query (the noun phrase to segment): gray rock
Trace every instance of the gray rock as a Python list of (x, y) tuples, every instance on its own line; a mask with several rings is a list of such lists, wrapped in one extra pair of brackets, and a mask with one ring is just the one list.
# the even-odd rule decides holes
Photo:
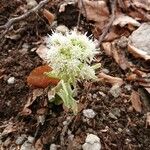
[(35, 149), (32, 145), (32, 143), (30, 143), (27, 141), (25, 141), (21, 147), (20, 150), (35, 150)]
[(83, 150), (100, 150), (101, 148), (100, 138), (93, 134), (88, 134), (85, 142), (82, 146)]
[(59, 32), (63, 33), (63, 34), (69, 31), (69, 29), (64, 25), (60, 25), (56, 27), (56, 31)]
[(23, 144), (24, 140), (25, 142), (26, 136), (27, 135), (23, 134), (17, 138), (15, 142), (18, 146), (19, 145)]
[(88, 118), (91, 119), (89, 118), (94, 118), (96, 114), (92, 109), (86, 109), (84, 110), (83, 111), (83, 115)]
[(112, 114), (113, 114), (118, 117), (120, 117), (121, 116), (120, 111), (120, 109), (118, 108), (114, 108), (113, 110), (112, 108), (112, 112), (111, 110)]
[(114, 114), (110, 112), (109, 114), (108, 114), (110, 118), (117, 120), (117, 118)]
[(26, 0), (28, 8), (30, 9), (34, 7), (38, 4), (35, 0)]
[(117, 84), (116, 84), (113, 86), (112, 87), (109, 92), (113, 95), (112, 96), (116, 98), (119, 97), (120, 93), (121, 95), (121, 89), (119, 85)]
[(57, 145), (53, 144), (50, 145), (50, 150), (57, 150)]
[(28, 142), (33, 143), (35, 138), (31, 136), (28, 137)]
[(129, 38), (133, 46), (134, 46), (144, 52), (148, 54), (149, 56), (150, 54), (150, 35), (149, 37), (150, 33), (150, 24), (148, 23), (143, 23), (138, 29), (133, 32)]
[(9, 78), (8, 78), (7, 82), (10, 86), (10, 84), (14, 84), (15, 82), (15, 77), (11, 77)]

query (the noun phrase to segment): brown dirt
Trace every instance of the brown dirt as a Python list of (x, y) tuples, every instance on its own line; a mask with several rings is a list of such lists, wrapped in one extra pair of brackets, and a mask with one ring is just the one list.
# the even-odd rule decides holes
[[(84, 106), (84, 109), (89, 108), (93, 109), (97, 114), (95, 118), (93, 119), (86, 120), (81, 112), (76, 116), (72, 116), (70, 124), (67, 128), (71, 131), (74, 136), (74, 140), (70, 141), (62, 123), (70, 114), (65, 112), (61, 106), (56, 106), (52, 104), (49, 104), (48, 111), (44, 125), (41, 126), (36, 136), (36, 140), (40, 138), (44, 145), (43, 149), (48, 150), (51, 143), (54, 143), (60, 145), (60, 150), (76, 150), (80, 149), (85, 140), (87, 133), (97, 134), (100, 138), (102, 143), (102, 150), (150, 150), (150, 129), (145, 127), (145, 122), (146, 118), (145, 113), (150, 109), (143, 105), (143, 111), (139, 113), (130, 110), (129, 108), (131, 104), (129, 100), (131, 91), (127, 91), (122, 85), (122, 95), (115, 99), (109, 92), (111, 87), (104, 83), (95, 83), (85, 82), (83, 83), (79, 83), (79, 94), (78, 98)], [(39, 46), (37, 42), (41, 40), (41, 38), (51, 32), (45, 26), (46, 19), (38, 16), (28, 20), (26, 28), (21, 34), (20, 38), (16, 40), (8, 39), (10, 38), (3, 39), (3, 45), (0, 49), (0, 115), (0, 125), (2, 126), (5, 121), (13, 120), (13, 122), (20, 122), (21, 125), (18, 127), (18, 131), (9, 134), (13, 142), (16, 138), (16, 136), (22, 133), (28, 134), (34, 136), (37, 129), (36, 112), (38, 109), (43, 107), (45, 99), (48, 99), (45, 92), (31, 105), (32, 114), (28, 116), (21, 116), (19, 115), (27, 101), (33, 90), (26, 84), (26, 79), (32, 69), (42, 64), (41, 60), (34, 51), (30, 50)], [(65, 13), (57, 13), (58, 24), (63, 24), (71, 28), (77, 25), (78, 9), (74, 6), (67, 6)], [(100, 57), (101, 58), (102, 68), (107, 68), (110, 72), (109, 74), (124, 78), (125, 74), (114, 61), (114, 60), (102, 53)], [(0, 6), (1, 13), (0, 15), (1, 25), (8, 20), (1, 16), (11, 17), (15, 10), (25, 3), (21, 2), (16, 2), (6, 3), (6, 1), (2, 1)], [(83, 17), (81, 27), (82, 31), (88, 29), (91, 34), (90, 27)], [(46, 6), (55, 13), (57, 12), (57, 1), (49, 6)], [(119, 114), (115, 120), (109, 116), (109, 112), (114, 112), (119, 109)], [(10, 86), (7, 82), (8, 78), (12, 76), (15, 77), (15, 83)], [(22, 50), (22, 45), (26, 42), (29, 46), (28, 50), (24, 53)], [(132, 88), (137, 89), (140, 87), (131, 82)], [(100, 92), (104, 92), (105, 96), (101, 96)], [(10, 36), (15, 33), (9, 32)], [(1, 133), (3, 128), (0, 128)], [(63, 139), (65, 139), (63, 144)]]

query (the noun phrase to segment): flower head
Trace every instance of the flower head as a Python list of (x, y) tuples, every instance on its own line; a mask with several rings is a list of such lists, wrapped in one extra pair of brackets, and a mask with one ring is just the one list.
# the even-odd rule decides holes
[(48, 48), (47, 57), (47, 62), (49, 63), (53, 70), (50, 74), (72, 84), (76, 82), (77, 79), (93, 79), (97, 76), (95, 76), (95, 70), (88, 64), (93, 60), (95, 55), (97, 52), (96, 45), (93, 40), (86, 36), (86, 34), (81, 34), (75, 31), (71, 31), (64, 34), (55, 32), (46, 39), (46, 43)]

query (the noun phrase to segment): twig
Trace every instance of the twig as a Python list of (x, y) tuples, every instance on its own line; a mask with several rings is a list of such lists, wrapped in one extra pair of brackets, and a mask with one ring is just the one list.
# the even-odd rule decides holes
[(115, 18), (116, 2), (116, 0), (110, 0), (111, 2), (111, 8), (112, 14), (110, 19), (107, 25), (104, 29), (100, 37), (99, 38), (99, 42), (97, 47), (99, 47), (100, 46), (102, 41), (103, 41), (107, 34), (109, 30), (112, 25), (113, 22)]
[(8, 31), (13, 24), (20, 21), (21, 20), (22, 20), (28, 17), (33, 13), (39, 11), (43, 6), (49, 2), (49, 0), (44, 0), (42, 1), (36, 6), (22, 15), (15, 18), (12, 18), (9, 20), (8, 21), (5, 25), (0, 26), (0, 30), (3, 29), (4, 29), (4, 31), (0, 37), (0, 39), (4, 37), (4, 36)]
[(87, 16), (87, 14), (85, 6), (83, 0), (79, 0), (78, 3), (81, 3), (81, 10), (79, 10), (79, 12), (77, 24), (77, 29), (79, 29), (79, 27), (81, 16), (81, 14), (82, 8), (85, 14), (85, 19)]

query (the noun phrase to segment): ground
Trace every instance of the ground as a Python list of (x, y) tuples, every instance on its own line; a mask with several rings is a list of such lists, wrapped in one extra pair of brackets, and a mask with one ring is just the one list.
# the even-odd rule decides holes
[[(65, 111), (61, 105), (57, 106), (47, 102), (47, 89), (42, 89), (42, 94), (39, 95), (29, 107), (33, 111), (29, 115), (21, 113), (28, 100), (32, 97), (33, 92), (35, 89), (30, 87), (27, 83), (26, 79), (31, 71), (38, 66), (42, 65), (43, 63), (42, 59), (37, 55), (36, 50), (40, 44), (43, 37), (52, 32), (47, 26), (47, 20), (39, 13), (28, 18), (26, 22), (21, 21), (14, 26), (14, 30), (12, 30), (1, 40), (0, 55), (0, 125), (1, 141), (1, 149), (11, 149), (13, 146), (19, 149), (19, 147), (16, 143), (16, 139), (23, 134), (29, 136), (36, 137), (34, 142), (36, 149), (48, 150), (52, 143), (56, 144), (60, 150), (80, 150), (85, 141), (85, 139), (88, 133), (92, 133), (96, 135), (100, 138), (102, 146), (102, 150), (150, 150), (150, 128), (146, 126), (146, 113), (149, 111), (150, 107), (142, 101), (142, 111), (140, 112), (133, 110), (131, 106), (130, 95), (133, 90), (143, 93), (148, 97), (148, 93), (142, 91), (145, 90), (135, 82), (126, 81), (124, 85), (120, 87), (121, 93), (118, 97), (115, 97), (110, 93), (111, 85), (105, 82), (94, 82), (86, 81), (78, 83), (78, 95), (77, 99), (81, 102), (81, 111), (75, 116), (70, 112)], [(66, 26), (70, 29), (77, 26), (77, 23), (79, 11), (76, 5), (68, 5), (64, 13), (59, 13), (58, 8), (61, 3), (60, 1), (53, 1), (49, 5), (45, 5), (47, 9), (56, 14), (58, 25), (62, 24)], [(17, 1), (7, 2), (3, 0), (0, 4), (0, 26), (7, 22), (8, 18), (14, 17), (21, 14), (25, 5), (25, 1)], [(122, 70), (118, 64), (114, 60), (114, 59), (104, 53), (103, 49), (101, 49), (101, 53), (96, 60), (101, 63), (101, 70), (108, 71), (110, 75), (126, 79), (126, 71)], [(87, 21), (82, 15), (81, 20), (80, 29), (82, 32), (87, 31), (90, 35), (92, 32), (92, 22)], [(93, 119), (89, 119), (84, 116), (82, 112), (83, 109), (91, 109), (95, 111), (96, 115)], [(142, 60), (133, 58), (131, 55), (128, 55), (135, 65), (139, 66), (143, 64)], [(38, 124), (37, 119), (41, 114), (42, 117), (44, 113), (45, 118), (44, 125)], [(25, 23), (24, 29), (18, 34), (18, 37), (13, 37), (17, 34), (16, 30), (20, 28)], [(9, 84), (7, 80), (11, 77), (15, 77), (15, 80), (13, 84)], [(6, 130), (6, 134), (3, 133), (7, 126), (10, 131)], [(126, 88), (128, 84), (131, 88)], [(8, 139), (12, 139), (7, 143)], [(96, 72), (99, 74), (100, 70)]]

